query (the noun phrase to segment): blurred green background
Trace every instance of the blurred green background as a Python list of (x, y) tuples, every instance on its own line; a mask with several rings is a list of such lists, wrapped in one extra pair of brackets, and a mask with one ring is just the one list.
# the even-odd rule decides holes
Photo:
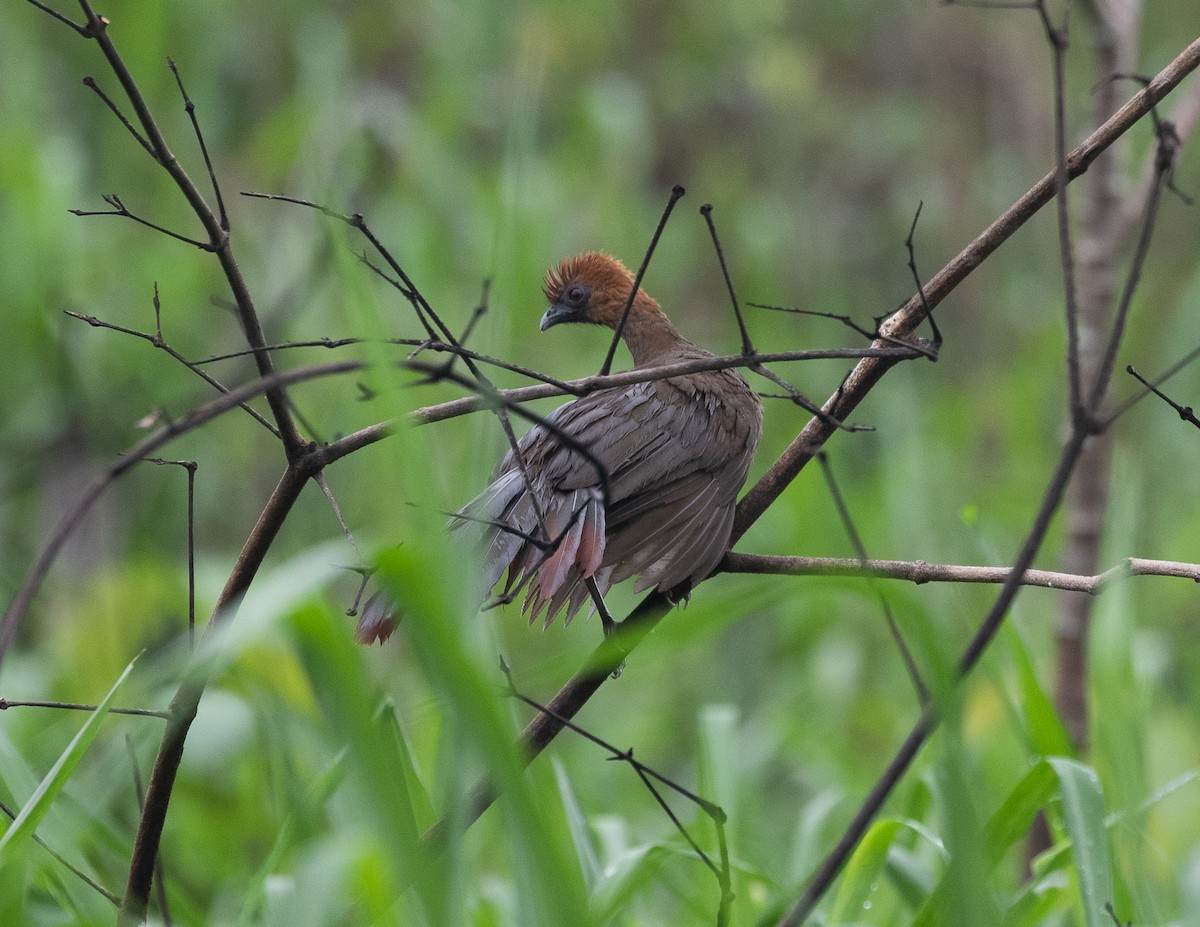
[[(356, 336), (418, 337), (410, 308), (356, 261), (366, 243), (308, 209), (241, 198), (240, 190), (293, 194), (363, 215), (454, 330), (461, 330), (490, 278), (490, 310), (472, 338), (477, 348), (567, 379), (596, 370), (608, 343), (596, 330), (537, 330), (544, 268), (577, 250), (602, 248), (637, 266), (673, 183), (687, 187), (644, 283), (688, 336), (721, 354), (740, 344), (699, 206), (710, 201), (741, 299), (848, 314), (867, 326), (911, 294), (904, 240), (919, 202), (916, 261), (928, 277), (1052, 166), (1050, 55), (1035, 13), (941, 7), (931, 2), (343, 3), (111, 2), (100, 10), (175, 152), (207, 195), (202, 163), (165, 58), (174, 58), (197, 109), (268, 341)], [(578, 737), (563, 735), (506, 800), (441, 857), (424, 859), (411, 841), (485, 769), (512, 769), (504, 747), (530, 712), (500, 698), (499, 653), (526, 694), (547, 700), (598, 641), (596, 621), (530, 630), (514, 607), (474, 614), (470, 559), (442, 534), (443, 516), (476, 494), (505, 444), (495, 420), (482, 414), (412, 430), (339, 463), (326, 474), (358, 548), (314, 486), (293, 513), (217, 661), (171, 805), (163, 858), (176, 923), (711, 924), (717, 888), (632, 773)], [(150, 333), (157, 282), (165, 340), (193, 360), (244, 346), (213, 258), (120, 218), (68, 216), (116, 192), (133, 211), (182, 234), (200, 234), (184, 201), (80, 79), (89, 74), (129, 112), (97, 49), (29, 4), (6, 1), (0, 8), (0, 287), (5, 350), (0, 368), (0, 582), (6, 605), (52, 528), (92, 478), (142, 435), (147, 414), (174, 418), (212, 396), (205, 384), (150, 344), (65, 317), (67, 309)], [(837, 835), (917, 715), (916, 701), (873, 592), (860, 581), (718, 576), (666, 620), (579, 717), (595, 733), (724, 805), (735, 871), (734, 924), (772, 923)], [(871, 557), (1005, 565), (1016, 554), (1058, 452), (1064, 415), (1062, 293), (1053, 216), (1045, 210), (938, 308), (942, 358), (896, 368), (853, 416), (876, 430), (834, 438), (827, 450)], [(836, 923), (911, 924), (946, 871), (955, 885), (940, 923), (1097, 923), (1078, 901), (1076, 856), (1051, 853), (1026, 892), (1019, 841), (989, 863), (982, 828), (1054, 740), (1058, 718), (1039, 697), (1051, 678), (1054, 593), (1031, 589), (885, 813), (912, 823), (862, 866), (882, 866), (861, 911), (831, 897), (823, 913)], [(1093, 747), (1078, 759), (1100, 774), (1117, 911), (1138, 926), (1200, 921), (1200, 700), (1196, 589), (1181, 580), (1139, 579), (1101, 597), (1092, 641)], [(181, 470), (143, 465), (108, 492), (52, 571), (0, 675), (0, 697), (97, 701), (136, 652), (149, 648), (117, 703), (164, 707), (186, 663), (185, 479)], [(1200, 561), (1195, 465), (1200, 437), (1163, 405), (1145, 402), (1118, 423), (1107, 563), (1127, 555)], [(172, 444), (166, 456), (196, 460), (197, 615), (204, 621), (284, 463), (277, 445), (242, 413)], [(39, 834), (119, 893), (137, 815), (126, 736), (144, 775), (162, 730), (157, 720), (110, 719)], [(1120, 361), (1153, 375), (1200, 342), (1197, 210), (1168, 197)], [(295, 404), (323, 440), (456, 394), (377, 371), (296, 388)], [(934, 682), (952, 661), (995, 595), (988, 587), (889, 585), (885, 594)], [(810, 467), (738, 546), (762, 553), (854, 556), (819, 472)], [(111, 923), (113, 908), (32, 846), (2, 894), (18, 924)], [(83, 721), (74, 714), (22, 708), (0, 715), (0, 781), (5, 802), (19, 807)], [(356, 567), (394, 546), (404, 631), (382, 648), (349, 646)], [(1138, 69), (1154, 74), (1200, 32), (1200, 5), (1164, 0), (1145, 10)], [(756, 345), (769, 351), (862, 344), (836, 322), (747, 310)], [(1066, 90), (1072, 139), (1090, 127), (1090, 19), (1076, 8)], [(807, 419), (796, 406), (770, 401), (755, 480)], [(835, 389), (848, 365), (825, 361), (777, 369), (818, 401)], [(1153, 146), (1148, 122), (1131, 132), (1122, 153), (1131, 187)], [(1175, 180), (1194, 196), (1200, 189), (1200, 161), (1185, 147)], [(1170, 382), (1178, 402), (1198, 403), (1200, 366)], [(253, 376), (245, 358), (206, 368), (228, 385)], [(280, 366), (331, 360), (333, 353), (315, 347), (279, 353)], [(692, 807), (674, 803), (709, 851), (716, 837)], [(335, 355), (381, 360), (398, 350), (360, 345)], [(1060, 840), (1071, 822), (1055, 797), (1050, 826)], [(620, 616), (637, 600), (620, 589), (610, 604)], [(1037, 565), (1056, 568), (1057, 530)]]

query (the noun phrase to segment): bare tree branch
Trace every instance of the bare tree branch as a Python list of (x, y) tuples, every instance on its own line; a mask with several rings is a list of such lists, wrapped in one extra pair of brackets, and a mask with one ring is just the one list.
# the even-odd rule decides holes
[[(915, 293), (881, 328), (881, 337), (910, 340), (927, 307), (933, 309), (964, 279), (1054, 196), (1056, 171), (1052, 170), (926, 283), (923, 297)], [(1200, 38), (1196, 39), (1111, 117), (1065, 157), (1067, 179), (1080, 177), (1100, 154), (1200, 65)], [(810, 421), (763, 477), (741, 500), (733, 532), (735, 542), (792, 480), (830, 435), (829, 428), (816, 419)], [(822, 408), (843, 420), (896, 361), (866, 358), (849, 375), (841, 388)]]
[[(884, 579), (906, 580), (918, 585), (929, 583), (1002, 584), (1012, 576), (1013, 568), (928, 563), (924, 561), (873, 560), (862, 561), (855, 559), (744, 554), (730, 551), (718, 567), (722, 572), (755, 574), (846, 577), (867, 576)], [(1140, 576), (1176, 577), (1200, 582), (1200, 564), (1130, 557), (1100, 573), (1086, 576), (1063, 572), (1029, 569), (1020, 578), (1020, 585), (1083, 593), (1097, 597), (1115, 583), (1129, 577)]]

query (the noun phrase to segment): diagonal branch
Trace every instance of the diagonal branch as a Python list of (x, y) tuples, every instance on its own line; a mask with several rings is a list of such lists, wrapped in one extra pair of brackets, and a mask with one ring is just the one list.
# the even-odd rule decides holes
[[(140, 924), (144, 920), (164, 823), (175, 779), (181, 760), (188, 730), (195, 716), (207, 681), (202, 677), (188, 677), (178, 690), (168, 709), (169, 717), (151, 775), (137, 832), (126, 891), (120, 910), (118, 923), (122, 925)], [(207, 637), (220, 624), (232, 619), (242, 597), (255, 577), (267, 553), (311, 474), (306, 467), (290, 464), (265, 507), (246, 542), (204, 632)]]
[[(1057, 171), (1053, 169), (924, 285), (924, 297), (915, 293), (881, 328), (879, 342), (886, 338), (909, 341), (928, 309), (933, 309), (957, 286), (1054, 196)], [(1139, 92), (1065, 157), (1067, 180), (1077, 179), (1102, 152), (1146, 114), (1200, 64), (1200, 38), (1195, 39)], [(735, 543), (785, 488), (832, 433), (830, 427), (813, 418), (739, 504), (731, 543)], [(855, 367), (838, 392), (822, 408), (843, 421), (896, 360), (866, 358)]]
[[(904, 775), (937, 724), (938, 719), (932, 702), (923, 712), (894, 757), (862, 803), (836, 845), (827, 855), (811, 878), (799, 900), (778, 923), (777, 927), (800, 927), (811, 913), (896, 785)], [(1062, 452), (1031, 529), (998, 596), (958, 661), (957, 676), (960, 680), (973, 669), (1000, 628), (1021, 585), (1021, 578), (1031, 565), (1060, 506), (1067, 484), (1089, 436), (1081, 421), (1077, 425)]]
[[(1056, 171), (1051, 171), (944, 267), (882, 325), (876, 344), (912, 341), (916, 327), (926, 315), (1054, 196)], [(592, 652), (583, 668), (562, 687), (549, 705), (559, 717), (572, 718), (671, 607), (665, 595), (656, 592), (643, 599), (615, 633)], [(1200, 41), (1199, 37), (1115, 114), (1067, 156), (1067, 178), (1072, 181), (1086, 171), (1091, 162), (1200, 65)], [(739, 503), (730, 544), (734, 544), (768, 508), (833, 433), (834, 428), (814, 417)], [(822, 409), (842, 420), (900, 358), (883, 356), (862, 359)], [(530, 761), (550, 743), (562, 728), (561, 720), (545, 714), (536, 716), (520, 735)], [(932, 728), (932, 717), (925, 714), (892, 764), (905, 770)], [(484, 812), (496, 795), (493, 787), (485, 779), (474, 788), (462, 822), (468, 824)], [(427, 846), (438, 845), (450, 825), (442, 818), (423, 838)], [(985, 647), (997, 628), (989, 618), (981, 630)], [(1005, 593), (997, 604), (1006, 607), (1013, 593)], [(1029, 564), (1018, 561), (1014, 568), (1023, 574)], [(979, 656), (968, 653), (972, 666)], [(885, 798), (890, 784), (879, 799)]]

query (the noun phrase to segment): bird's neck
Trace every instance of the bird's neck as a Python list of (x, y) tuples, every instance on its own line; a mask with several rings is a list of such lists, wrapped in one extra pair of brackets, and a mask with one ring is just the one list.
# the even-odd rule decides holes
[(622, 336), (632, 356), (635, 368), (646, 368), (658, 365), (670, 359), (677, 359), (680, 354), (697, 351), (696, 346), (682, 336), (654, 301), (648, 297), (636, 299), (626, 321)]

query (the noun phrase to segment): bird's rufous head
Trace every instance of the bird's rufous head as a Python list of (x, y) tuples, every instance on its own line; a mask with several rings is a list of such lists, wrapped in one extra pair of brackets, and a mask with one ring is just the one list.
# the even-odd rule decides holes
[[(543, 331), (554, 325), (569, 322), (580, 322), (602, 325), (615, 329), (619, 323), (634, 283), (634, 275), (617, 259), (599, 252), (586, 252), (564, 260), (548, 271), (543, 286), (543, 291), (550, 306), (541, 319), (540, 327)], [(640, 288), (630, 313), (660, 311), (657, 303)]]

